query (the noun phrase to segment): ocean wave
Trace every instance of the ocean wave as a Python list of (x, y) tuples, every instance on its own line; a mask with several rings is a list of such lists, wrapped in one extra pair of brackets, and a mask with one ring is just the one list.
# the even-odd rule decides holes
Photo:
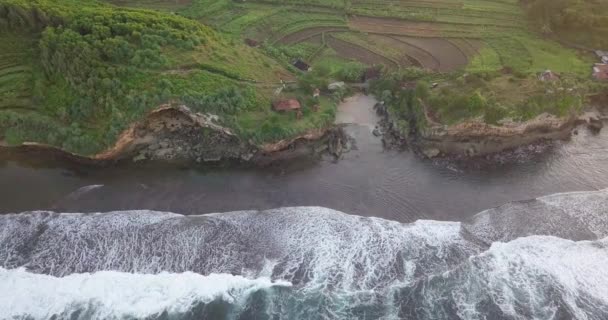
[[(253, 293), (262, 290), (270, 290), (275, 287), (288, 287), (292, 285), (283, 281), (272, 282), (269, 278), (248, 279), (240, 276), (224, 274), (213, 274), (206, 276), (190, 272), (176, 274), (164, 272), (155, 275), (147, 274), (134, 274), (112, 271), (102, 271), (94, 273), (74, 274), (63, 277), (57, 277), (27, 272), (24, 268), (8, 270), (0, 267), (0, 292), (5, 293), (0, 296), (0, 314), (3, 319), (51, 319), (55, 318), (100, 319), (138, 319), (164, 316), (168, 317), (193, 316), (192, 310), (213, 303), (219, 304), (224, 303), (230, 308), (216, 308), (225, 315), (238, 311), (238, 307)], [(206, 313), (201, 310), (202, 316)]]
[(547, 236), (532, 236), (517, 239), (507, 243), (495, 243), (487, 250), (471, 257), (448, 271), (423, 277), (411, 282), (395, 281), (392, 286), (376, 289), (333, 288), (312, 283), (296, 286), (281, 280), (272, 281), (267, 277), (248, 279), (244, 277), (224, 274), (201, 275), (189, 272), (184, 273), (134, 274), (112, 271), (69, 275), (60, 277), (31, 273), (23, 269), (0, 269), (0, 291), (12, 293), (0, 296), (0, 314), (2, 318), (55, 319), (227, 319), (270, 317), (280, 319), (512, 319), (606, 319), (608, 315), (608, 275), (602, 270), (608, 263), (608, 238), (596, 241), (573, 241)]
[[(514, 240), (507, 243), (496, 242), (487, 250), (470, 258), (460, 266), (446, 273), (432, 276), (398, 290), (398, 301), (407, 307), (400, 310), (399, 318), (431, 319), (608, 319), (608, 273), (603, 271), (608, 261), (608, 238), (595, 241), (574, 241), (548, 236), (531, 236)], [(420, 296), (412, 293), (423, 292)]]
[[(91, 214), (65, 214), (37, 212), (0, 216), (0, 265), (9, 285), (18, 277), (54, 282), (46, 291), (23, 293), (22, 300), (31, 303), (30, 297), (65, 307), (66, 300), (53, 300), (55, 296), (77, 299), (78, 286), (109, 273), (117, 279), (139, 279), (140, 287), (134, 286), (131, 296), (146, 302), (156, 291), (142, 285), (166, 278), (193, 277), (197, 287), (211, 284), (203, 275), (223, 274), (216, 298), (195, 290), (191, 300), (184, 300), (190, 309), (174, 319), (192, 319), (195, 312), (219, 312), (216, 318), (333, 319), (529, 319), (608, 319), (608, 278), (601, 270), (608, 262), (607, 224), (608, 190), (594, 192), (570, 193), (511, 203), (480, 213), (467, 222), (447, 222), (423, 220), (407, 224), (375, 218), (353, 216), (329, 209), (316, 207), (283, 208), (263, 211), (245, 211), (194, 216), (148, 211), (115, 212)], [(69, 305), (94, 305), (101, 310), (122, 309), (104, 298), (89, 295)], [(222, 298), (233, 278), (238, 276), (240, 302)], [(168, 304), (158, 303), (154, 312), (173, 312), (171, 306), (181, 304), (167, 298)], [(163, 280), (161, 292), (173, 292), (169, 280)], [(251, 291), (260, 281), (272, 288)], [(276, 286), (270, 281), (292, 283), (290, 288)], [(102, 288), (109, 296), (121, 286)], [(58, 295), (53, 287), (68, 290)]]

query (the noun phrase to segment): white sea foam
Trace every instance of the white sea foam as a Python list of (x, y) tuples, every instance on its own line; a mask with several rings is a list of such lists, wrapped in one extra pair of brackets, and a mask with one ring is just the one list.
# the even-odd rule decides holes
[[(598, 319), (589, 315), (605, 314), (608, 303), (608, 273), (604, 270), (608, 263), (608, 238), (597, 241), (581, 241), (577, 242), (548, 236), (532, 236), (517, 239), (507, 243), (495, 243), (485, 252), (477, 256), (471, 257), (468, 265), (460, 271), (465, 282), (455, 284), (456, 288), (451, 294), (459, 302), (461, 318), (470, 319), (477, 319), (479, 315), (474, 306), (485, 296), (489, 297), (504, 313), (518, 319), (528, 317), (539, 319), (553, 319), (559, 308), (566, 308), (571, 316), (577, 319)], [(445, 279), (456, 278), (453, 274), (446, 274)]]
[(90, 192), (96, 189), (102, 188), (104, 185), (100, 184), (93, 184), (95, 185), (90, 185), (84, 186), (74, 191), (66, 196), (65, 199), (74, 200), (76, 200), (85, 194)]
[[(72, 215), (42, 213), (0, 216), (0, 266), (26, 266), (34, 272), (66, 277), (60, 278), (17, 270), (0, 269), (0, 292), (16, 292), (10, 296), (0, 296), (0, 310), (11, 310), (7, 317), (33, 314), (35, 318), (45, 318), (79, 308), (91, 308), (97, 317), (146, 317), (165, 311), (172, 313), (186, 312), (196, 303), (219, 299), (237, 303), (251, 291), (287, 283), (272, 283), (268, 278), (289, 280), (295, 286), (282, 297), (275, 296), (246, 311), (277, 315), (279, 319), (315, 319), (321, 316), (339, 319), (357, 318), (364, 311), (369, 317), (434, 319), (455, 317), (455, 311), (463, 319), (559, 318), (608, 319), (608, 273), (602, 272), (608, 263), (608, 240), (572, 241), (564, 239), (595, 239), (608, 232), (604, 223), (608, 198), (605, 191), (561, 194), (507, 205), (480, 214), (470, 223), (429, 221), (422, 220), (407, 224), (375, 218), (359, 217), (320, 207), (301, 207), (192, 216), (146, 211)], [(111, 272), (83, 273), (98, 270), (117, 270), (134, 273)], [(209, 276), (183, 272), (188, 269), (202, 274), (223, 273)], [(176, 272), (150, 275), (165, 270)]]
[(583, 223), (594, 233), (600, 238), (608, 236), (608, 188), (602, 190), (586, 192), (576, 192), (555, 194), (539, 198), (539, 201), (555, 208), (558, 208), (567, 214), (577, 219)]
[(152, 274), (134, 274), (111, 271), (105, 271), (94, 273), (73, 274), (65, 277), (56, 277), (28, 272), (22, 268), (9, 270), (0, 267), (0, 318), (19, 318), (48, 319), (54, 316), (65, 317), (75, 310), (87, 313), (90, 319), (142, 318), (157, 315), (163, 312), (170, 314), (180, 314), (188, 311), (197, 303), (206, 303), (219, 299), (231, 303), (238, 303), (250, 293), (275, 286), (290, 286), (289, 282), (273, 282), (268, 278), (249, 279), (239, 276), (224, 274), (213, 274), (206, 276), (189, 272), (177, 274), (168, 273)]

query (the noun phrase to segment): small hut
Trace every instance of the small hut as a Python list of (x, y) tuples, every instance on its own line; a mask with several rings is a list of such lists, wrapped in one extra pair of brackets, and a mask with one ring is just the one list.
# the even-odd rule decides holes
[(278, 100), (274, 101), (272, 105), (274, 110), (278, 112), (299, 111), (301, 108), (301, 106), (297, 99), (284, 99), (282, 100)]
[(311, 68), (309, 64), (300, 59), (297, 59), (293, 61), (292, 65), (298, 69), (302, 71), (310, 71)]
[(593, 70), (593, 77), (597, 80), (608, 80), (608, 64), (599, 64), (599, 63), (594, 65)]

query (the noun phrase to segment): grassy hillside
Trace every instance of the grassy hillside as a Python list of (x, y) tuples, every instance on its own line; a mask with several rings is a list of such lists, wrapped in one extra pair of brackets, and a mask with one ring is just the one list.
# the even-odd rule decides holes
[[(307, 0), (302, 1), (276, 0), (231, 1), (226, 0), (193, 0), (185, 8), (183, 2), (174, 5), (172, 9), (176, 13), (204, 23), (237, 39), (250, 38), (266, 43), (266, 48), (273, 52), (281, 50), (284, 60), (303, 58), (315, 63), (326, 59), (333, 60), (336, 54), (347, 60), (357, 60), (365, 64), (378, 64), (389, 65), (392, 69), (416, 66), (434, 71), (447, 72), (456, 70), (485, 71), (499, 70), (505, 67), (521, 72), (534, 73), (546, 69), (575, 73), (582, 76), (589, 72), (589, 61), (578, 56), (575, 51), (539, 38), (534, 30), (528, 30), (528, 7), (515, 0), (490, 1), (472, 0), (443, 0), (423, 1), (369, 0), (329, 1)], [(123, 0), (124, 5), (141, 6), (148, 2), (158, 3), (162, 1), (132, 0)], [(164, 4), (175, 3), (168, 0)]]
[[(353, 60), (366, 65), (383, 65), (385, 70), (401, 81), (421, 80), (442, 83), (443, 90), (433, 90), (429, 103), (429, 112), (434, 112), (438, 120), (449, 124), (480, 117), (494, 123), (505, 117), (524, 120), (543, 112), (548, 112), (562, 116), (569, 112), (579, 110), (586, 94), (593, 90), (595, 84), (588, 82), (593, 58), (542, 36), (537, 29), (529, 24), (530, 16), (539, 3), (561, 6), (561, 10), (569, 13), (573, 6), (562, 4), (575, 3), (583, 4), (586, 9), (580, 16), (592, 18), (589, 23), (594, 28), (604, 24), (599, 16), (604, 15), (605, 0), (572, 1), (568, 0), (551, 1), (547, 0), (522, 1), (514, 0), (401, 0), (297, 1), (283, 0), (223, 1), (193, 0), (190, 7), (174, 9), (179, 13), (207, 24), (238, 39), (252, 38), (264, 43), (267, 51), (284, 60), (303, 58), (317, 67), (331, 66), (339, 69)], [(538, 73), (548, 69), (559, 73), (563, 81), (545, 85), (537, 79)], [(411, 67), (424, 68), (428, 74), (414, 79), (409, 76)], [(480, 97), (484, 106), (470, 108), (466, 105)], [(563, 95), (550, 92), (572, 89)], [(574, 34), (583, 33), (580, 29), (572, 28)]]
[[(565, 39), (582, 41), (587, 45), (602, 45), (603, 20), (605, 0), (560, 1), (531, 0), (524, 3), (516, 0), (264, 0), (105, 0), (2, 0), (0, 11), (0, 139), (12, 144), (27, 141), (45, 142), (87, 155), (100, 151), (113, 143), (118, 133), (155, 106), (168, 101), (181, 101), (198, 110), (220, 114), (224, 124), (233, 128), (244, 138), (260, 142), (284, 138), (331, 122), (335, 111), (328, 99), (323, 101), (322, 112), (305, 112), (304, 119), (296, 120), (293, 114), (273, 114), (268, 107), (272, 94), (282, 80), (294, 80), (299, 73), (288, 63), (295, 58), (304, 59), (314, 65), (316, 71), (302, 79), (303, 92), (332, 80), (359, 80), (364, 65), (382, 65), (386, 71), (400, 75), (411, 73), (412, 68), (425, 70), (424, 81), (446, 83), (446, 88), (461, 86), (467, 97), (458, 98), (459, 104), (445, 103), (435, 112), (449, 123), (480, 116), (484, 113), (458, 111), (468, 98), (480, 95), (486, 101), (495, 101), (503, 111), (494, 114), (527, 118), (541, 110), (564, 114), (565, 106), (556, 107), (553, 99), (531, 100), (552, 90), (536, 80), (537, 73), (549, 69), (559, 73), (569, 86), (587, 86), (592, 58), (541, 36), (536, 27), (530, 27), (530, 17), (541, 16), (539, 30), (547, 29)], [(459, 92), (446, 89), (434, 100), (437, 104)], [(256, 39), (262, 47), (251, 48), (243, 44), (245, 39)], [(586, 22), (571, 23), (574, 17), (592, 17)], [(524, 99), (513, 99), (511, 92), (525, 92)], [(528, 103), (542, 104), (540, 108), (526, 108)], [(562, 18), (555, 20), (554, 10)]]
[[(308, 128), (322, 125), (331, 120), (324, 115), (315, 113), (298, 122), (288, 115), (273, 115), (269, 109), (271, 92), (279, 85), (280, 81), (293, 79), (293, 75), (280, 64), (259, 51), (214, 31), (197, 22), (173, 14), (140, 9), (120, 8), (93, 1), (57, 0), (7, 0), (0, 4), (0, 53), (3, 57), (0, 69), (0, 138), (10, 144), (31, 141), (49, 143), (78, 153), (93, 154), (112, 144), (123, 129), (151, 109), (166, 101), (182, 101), (197, 110), (219, 114), (224, 124), (233, 128), (245, 138), (261, 142), (290, 136)], [(260, 124), (266, 124), (266, 130), (260, 130)]]

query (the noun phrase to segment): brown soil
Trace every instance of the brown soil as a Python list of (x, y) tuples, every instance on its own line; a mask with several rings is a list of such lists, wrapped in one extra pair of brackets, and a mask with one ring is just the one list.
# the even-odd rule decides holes
[(326, 40), (328, 45), (339, 55), (343, 57), (360, 61), (362, 63), (369, 65), (382, 64), (390, 68), (396, 69), (399, 67), (394, 61), (360, 46), (350, 43), (346, 41), (329, 36), (327, 36)]
[(420, 67), (431, 70), (435, 71), (439, 69), (440, 63), (438, 59), (430, 52), (418, 47), (411, 44), (398, 37), (389, 37), (393, 42), (394, 46), (401, 49), (408, 56), (417, 63)]
[[(463, 6), (463, 1), (458, 1), (450, 2), (443, 0), (419, 0), (397, 1), (385, 0), (381, 2), (385, 5), (388, 5), (408, 7), (429, 8), (439, 8), (458, 9)], [(357, 6), (365, 5), (370, 6), (374, 5), (378, 6), (378, 2), (375, 2), (367, 0), (356, 0), (352, 3)]]
[(193, 0), (154, 0), (140, 1), (135, 3), (131, 0), (110, 0), (106, 1), (118, 6), (132, 7), (155, 8), (182, 8), (191, 5)]
[(468, 61), (466, 55), (456, 46), (447, 40), (439, 38), (426, 38), (404, 37), (399, 37), (400, 40), (411, 45), (422, 49), (430, 53), (438, 60), (439, 64), (437, 70), (442, 72), (451, 71), (466, 66)]
[(458, 25), (458, 30), (454, 30), (455, 24), (431, 22), (421, 22), (397, 19), (359, 16), (360, 17), (354, 17), (349, 20), (349, 28), (363, 32), (392, 35), (398, 35), (420, 37), (439, 37), (444, 36), (448, 33), (453, 34), (459, 34), (460, 36), (473, 37), (478, 32), (474, 30), (475, 26)]
[(347, 28), (333, 27), (312, 27), (314, 28), (309, 28), (298, 31), (287, 35), (278, 40), (282, 44), (292, 44), (302, 42), (321, 34), (324, 32), (336, 32), (347, 31)]
[(304, 41), (304, 42), (318, 46), (322, 45), (322, 38), (321, 34), (318, 34), (311, 37)]
[(375, 34), (369, 34), (367, 39), (374, 43), (374, 47), (379, 49), (375, 51), (383, 52), (383, 48), (389, 47), (398, 50), (390, 50), (393, 52), (397, 51), (401, 54), (398, 56), (392, 56), (399, 64), (402, 67), (413, 66), (423, 67), (419, 61), (408, 54), (408, 50), (407, 45), (400, 42), (388, 36), (379, 35)]
[(483, 46), (483, 42), (479, 40), (465, 39), (451, 39), (449, 40), (454, 46), (458, 47), (461, 52), (466, 56), (468, 61), (471, 61)]

